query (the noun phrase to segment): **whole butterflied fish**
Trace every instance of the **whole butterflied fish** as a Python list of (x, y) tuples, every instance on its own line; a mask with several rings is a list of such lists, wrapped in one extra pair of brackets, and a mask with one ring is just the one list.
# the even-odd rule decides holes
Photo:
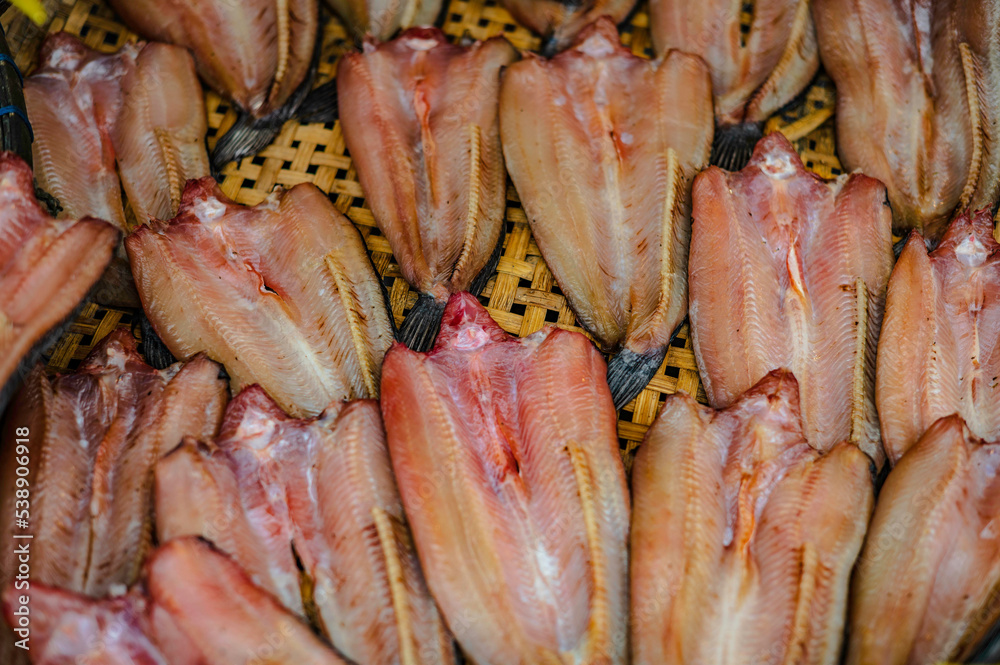
[(267, 145), (285, 121), (291, 118), (311, 87), (315, 46), (318, 38), (319, 12), (318, 0), (253, 0), (238, 2), (231, 0), (110, 0), (111, 5), (127, 25), (146, 38), (178, 45), (191, 51), (199, 73), (207, 84), (242, 110), (242, 117), (218, 142), (212, 156), (213, 165), (219, 170), (227, 163), (255, 153)]
[[(7, 415), (3, 437), (0, 488), (4, 510), (0, 525), (7, 534), (29, 533), (31, 537), (30, 580), (98, 597), (135, 581), (152, 542), (153, 469), (160, 455), (175, 446), (185, 436), (211, 437), (217, 432), (228, 395), (226, 382), (219, 377), (221, 367), (201, 355), (160, 372), (147, 365), (138, 354), (131, 332), (119, 328), (103, 339), (75, 373), (48, 378), (40, 366), (32, 372)], [(0, 547), (0, 587), (6, 588), (15, 578), (18, 540), (9, 538)], [(20, 514), (16, 503), (24, 481), (31, 497), (28, 528), (13, 519)], [(13, 659), (12, 636), (5, 632), (0, 641), (0, 652)]]
[[(55, 199), (61, 217), (91, 216), (108, 221), (124, 232), (131, 227), (121, 195), (123, 185), (135, 217), (142, 223), (151, 215), (167, 219), (176, 214), (182, 186), (187, 179), (202, 177), (209, 173), (208, 156), (204, 145), (207, 123), (201, 87), (194, 72), (193, 60), (184, 49), (164, 44), (129, 44), (111, 56), (89, 49), (75, 36), (61, 31), (48, 37), (42, 46), (39, 69), (24, 81), (27, 109), (34, 128), (33, 158), (38, 186)], [(121, 245), (93, 295), (99, 303), (117, 307), (139, 307), (139, 302), (124, 249)]]
[(650, 0), (649, 9), (650, 28), (655, 52), (662, 57), (675, 49), (701, 57), (708, 65), (712, 76), (715, 104), (716, 130), (711, 162), (731, 171), (745, 166), (761, 133), (764, 121), (804, 90), (817, 72), (819, 64), (815, 30), (810, 12), (810, 0), (755, 0), (749, 3), (730, 0)]
[[(287, 608), (303, 617), (307, 603), (315, 607), (318, 626), (338, 650), (354, 662), (375, 665), (455, 664), (455, 648), (424, 582), (392, 474), (378, 404), (373, 399), (331, 404), (317, 419), (300, 420), (287, 417), (259, 386), (250, 386), (231, 401), (218, 438), (205, 445), (190, 439), (159, 463), (156, 472), (156, 516), (158, 537), (163, 542), (183, 535), (201, 535), (232, 556), (261, 587), (275, 594)], [(298, 559), (308, 580), (301, 589)]]
[(244, 665), (256, 663), (285, 663), (299, 665), (350, 665), (347, 661), (328, 647), (307, 625), (283, 608), (275, 598), (255, 584), (237, 563), (198, 538), (179, 538), (164, 544), (151, 554), (141, 582), (124, 595), (97, 599), (32, 581), (29, 606), (22, 605), (17, 589), (7, 589), (3, 596), (3, 611), (8, 623), (15, 626), (24, 607), (30, 612), (30, 645), (33, 665), (67, 665), (86, 662), (107, 665)]
[(837, 152), (846, 170), (859, 170), (886, 183), (897, 229), (919, 229), (929, 241), (941, 237), (955, 210), (993, 206), (1000, 191), (1000, 147), (996, 128), (1000, 123), (1000, 3), (996, 0), (884, 0), (843, 2), (827, 0), (813, 0), (821, 58), (837, 87)]
[(441, 316), (450, 295), (460, 291), (479, 292), (495, 269), (501, 248), (506, 200), (506, 179), (498, 127), (498, 99), (501, 68), (517, 59), (517, 52), (502, 36), (466, 47), (449, 44), (440, 29), (415, 28), (384, 44), (366, 41), (363, 52), (346, 54), (338, 66), (338, 100), (343, 133), (368, 203), (380, 230), (387, 239), (404, 277), (420, 293), (417, 303), (402, 325), (399, 339), (416, 350), (429, 349), (439, 328)]
[(379, 41), (386, 41), (393, 37), (398, 30), (419, 26), (427, 26), (433, 24), (441, 10), (443, 0), (325, 0), (328, 4), (346, 24), (351, 34), (359, 41), (369, 36)]
[(387, 353), (383, 370), (381, 403), (392, 464), (428, 585), (461, 647), (474, 662), (500, 665), (547, 663), (566, 665), (624, 665), (627, 651), (629, 498), (617, 440), (615, 412), (605, 380), (605, 360), (583, 335), (551, 327), (519, 340), (506, 335), (473, 296), (465, 293), (451, 296), (434, 350), (422, 355), (398, 343)]
[(578, 33), (584, 28), (603, 16), (607, 16), (616, 24), (621, 23), (635, 6), (637, 0), (593, 0), (586, 2), (578, 2), (574, 0), (502, 0), (503, 5), (517, 21), (544, 37), (542, 51), (544, 55), (550, 56), (573, 43)]
[(783, 369), (770, 373), (727, 408), (719, 411), (698, 404), (684, 392), (670, 395), (638, 451), (632, 474), (633, 501), (631, 553), (632, 652), (635, 665), (779, 665), (788, 663), (834, 665), (839, 662), (851, 572), (863, 542), (874, 503), (874, 490), (869, 458), (854, 446), (841, 442), (822, 455), (808, 444), (801, 425), (798, 392), (794, 377)]
[(54, 219), (42, 208), (36, 197), (31, 168), (19, 157), (11, 153), (0, 153), (0, 407), (5, 406), (23, 375), (17, 371), (29, 369), (40, 356), (42, 348), (55, 341), (58, 336), (47, 336), (70, 316), (99, 279), (112, 258), (113, 250), (119, 239), (119, 232), (108, 223), (91, 217)]
[(1000, 442), (981, 440), (969, 431), (960, 415), (951, 415), (936, 421), (896, 464), (883, 485), (851, 589), (851, 613), (846, 664), (851, 665), (931, 665), (942, 662), (989, 662), (968, 659), (1000, 617), (997, 595), (1000, 591), (1000, 534), (997, 517), (1000, 512)]
[(771, 370), (790, 369), (797, 377), (805, 438), (821, 452), (846, 439), (856, 444), (881, 467), (885, 459), (874, 402), (875, 354), (889, 276), (893, 263), (890, 210), (882, 183), (858, 173), (828, 181), (806, 171), (797, 153), (779, 132), (761, 139), (748, 166), (734, 174), (713, 166), (697, 176), (693, 189), (693, 226), (689, 270), (691, 332), (695, 356), (710, 405), (724, 409)]
[(290, 414), (296, 416), (317, 415), (333, 400), (377, 396), (381, 359), (392, 341), (392, 324), (384, 302), (382, 287), (366, 253), (364, 242), (354, 226), (315, 185), (301, 184), (287, 190), (278, 190), (254, 208), (233, 203), (210, 177), (187, 183), (178, 216), (169, 221), (155, 221), (134, 231), (125, 241), (142, 304), (154, 329), (175, 357), (187, 358), (202, 351), (226, 366), (235, 391), (257, 382)]
[(609, 363), (608, 378), (616, 407), (624, 406), (644, 388), (664, 360), (670, 340), (686, 315), (688, 245), (690, 237), (690, 186), (695, 174), (707, 165), (713, 130), (711, 84), (703, 61), (676, 51), (659, 63), (639, 58), (620, 45), (615, 25), (605, 17), (582, 33), (574, 46), (549, 61), (533, 55), (505, 71), (501, 94), (501, 123), (504, 154), (535, 239), (560, 288), (579, 319), (604, 351), (618, 353)]
[(929, 254), (922, 236), (912, 232), (889, 280), (886, 309), (878, 347), (876, 383), (876, 398), (884, 445), (890, 461), (895, 464), (937, 419), (958, 412), (973, 435), (991, 441), (1000, 440), (1000, 247), (993, 237), (993, 221), (988, 209), (973, 213), (963, 213), (952, 222), (938, 247)]

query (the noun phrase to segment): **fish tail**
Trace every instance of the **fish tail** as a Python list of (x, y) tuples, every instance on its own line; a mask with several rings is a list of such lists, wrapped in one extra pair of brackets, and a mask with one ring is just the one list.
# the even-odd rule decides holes
[(336, 78), (311, 90), (297, 110), (296, 117), (301, 123), (332, 123), (339, 119), (338, 96)]
[(744, 123), (740, 124), (716, 127), (715, 134), (711, 151), (710, 163), (730, 171), (737, 171), (745, 167), (752, 155), (755, 144), (763, 137), (762, 126), (757, 123)]
[(141, 352), (147, 363), (155, 369), (162, 370), (176, 362), (175, 358), (159, 337), (144, 312), (139, 311), (139, 325), (141, 333)]
[(616, 410), (624, 407), (642, 391), (656, 373), (666, 356), (669, 345), (639, 354), (627, 348), (623, 349), (608, 362), (607, 377), (608, 383)]
[(557, 34), (553, 32), (543, 38), (540, 51), (543, 57), (547, 58), (551, 58), (559, 52), (560, 48), (560, 42)]
[(468, 291), (476, 296), (480, 295), (490, 279), (496, 271), (502, 254), (506, 234), (502, 229), (499, 234), (497, 243), (494, 248), (492, 253), (482, 269), (473, 280), (469, 287)]
[(439, 301), (429, 294), (420, 293), (417, 302), (406, 317), (399, 331), (398, 340), (412, 350), (422, 352), (430, 350), (435, 340), (439, 330), (446, 303)]

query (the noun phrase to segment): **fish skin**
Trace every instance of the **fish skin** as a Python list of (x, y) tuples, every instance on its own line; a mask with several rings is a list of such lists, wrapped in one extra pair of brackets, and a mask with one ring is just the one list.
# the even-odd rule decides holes
[[(705, 66), (700, 59), (674, 51), (659, 64), (637, 57), (619, 44), (617, 29), (604, 17), (581, 33), (575, 45), (550, 61), (532, 55), (505, 70), (501, 94), (501, 130), (506, 161), (538, 246), (579, 320), (606, 352), (628, 349), (638, 355), (663, 354), (686, 313), (687, 254), (690, 231), (690, 185), (696, 173), (708, 163), (713, 127), (710, 80)], [(678, 100), (677, 90), (684, 90), (686, 97)], [(647, 112), (652, 103), (659, 113)]]
[(45, 334), (69, 315), (98, 280), (111, 258), (120, 235), (110, 224), (90, 217), (54, 220), (42, 208), (35, 197), (32, 171), (24, 161), (12, 153), (0, 153), (0, 387), (10, 380), (22, 359)]
[(326, 0), (326, 4), (344, 21), (349, 31), (359, 42), (368, 36), (383, 42), (391, 39), (397, 31), (413, 27), (432, 25), (441, 11), (442, 0), (357, 0)]
[(319, 13), (317, 0), (251, 0), (247, 3), (228, 0), (110, 0), (110, 5), (127, 25), (148, 39), (179, 45), (191, 51), (200, 75), (209, 86), (250, 114), (259, 118), (281, 108), (305, 79), (310, 67), (318, 28)]
[(729, 407), (718, 412), (698, 404), (684, 392), (669, 396), (638, 452), (633, 469), (631, 631), (634, 664), (709, 663), (721, 665), (740, 663), (838, 663), (850, 574), (861, 546), (875, 498), (867, 455), (843, 442), (822, 456), (807, 444), (799, 421), (798, 387), (792, 374), (779, 369), (769, 374)]
[(884, 444), (891, 463), (895, 464), (936, 419), (958, 412), (974, 436), (991, 441), (1000, 440), (1000, 391), (996, 377), (1000, 374), (1000, 347), (996, 344), (1000, 326), (1000, 248), (993, 236), (993, 222), (988, 208), (974, 213), (962, 213), (952, 222), (937, 248), (929, 254), (921, 236), (912, 231), (890, 279), (877, 360), (876, 397)]
[(616, 24), (622, 23), (636, 5), (636, 0), (600, 0), (584, 3), (566, 2), (562, 0), (502, 0), (502, 4), (517, 22), (546, 38), (546, 47), (557, 51), (571, 45), (577, 36), (584, 28), (602, 17), (607, 16)]
[[(180, 663), (168, 662), (147, 634), (146, 600), (135, 590), (124, 596), (98, 601), (80, 594), (33, 581), (27, 596), (30, 600), (30, 652), (33, 665), (79, 665), (84, 663), (96, 665), (183, 665)], [(25, 595), (11, 587), (3, 591), (3, 609), (8, 624), (14, 623), (14, 612), (20, 604), (17, 597)]]
[(760, 141), (748, 166), (736, 174), (710, 167), (696, 178), (693, 189), (693, 228), (689, 266), (689, 310), (694, 351), (709, 403), (715, 408), (724, 408), (773, 369), (788, 368), (798, 377), (805, 437), (818, 451), (825, 452), (843, 439), (854, 442), (881, 467), (886, 457), (880, 443), (878, 419), (874, 403), (875, 353), (888, 281), (893, 262), (890, 212), (882, 184), (859, 173), (826, 181), (806, 171), (797, 153), (779, 132)]
[[(157, 524), (161, 541), (185, 535), (201, 535), (235, 558), (258, 586), (273, 592), (287, 608), (304, 617), (303, 595), (315, 606), (318, 625), (338, 650), (355, 662), (373, 665), (456, 663), (454, 647), (423, 580), (393, 477), (377, 403), (373, 399), (331, 404), (319, 418), (302, 420), (287, 417), (259, 386), (248, 387), (232, 401), (215, 444), (199, 445), (191, 439), (159, 464), (157, 471)], [(307, 579), (301, 591), (296, 559), (300, 560)]]
[(721, 127), (750, 123), (761, 123), (800, 93), (814, 76), (819, 65), (815, 31), (809, 11), (809, 0), (755, 0), (749, 33), (741, 32), (741, 3), (728, 0), (706, 0), (702, 2), (683, 0), (651, 0), (649, 8), (650, 29), (655, 52), (661, 56), (675, 50), (700, 56), (707, 64), (712, 76), (717, 124)]
[(1000, 444), (979, 439), (968, 430), (959, 414), (938, 419), (894, 467), (883, 486), (853, 584), (846, 664), (913, 665), (946, 661), (965, 662), (978, 641), (1000, 616), (996, 601), (1000, 580), (1000, 531), (996, 517), (1000, 509)]
[(467, 290), (487, 264), (502, 234), (506, 201), (506, 179), (500, 142), (497, 109), (501, 68), (517, 59), (517, 51), (502, 36), (465, 47), (449, 44), (444, 34), (436, 28), (412, 28), (391, 42), (379, 44), (367, 39), (363, 52), (345, 54), (338, 67), (337, 81), (340, 117), (345, 141), (375, 220), (390, 245), (406, 280), (417, 290), (443, 305), (452, 293)]
[(358, 232), (319, 189), (309, 183), (276, 192), (255, 208), (238, 205), (226, 197), (210, 177), (187, 183), (178, 216), (168, 222), (156, 221), (129, 234), (126, 246), (147, 317), (172, 354), (181, 359), (203, 351), (226, 366), (234, 391), (259, 382), (287, 413), (296, 416), (317, 415), (333, 400), (377, 395), (380, 362), (393, 337), (381, 287)]
[(606, 383), (604, 359), (583, 335), (549, 327), (521, 340), (507, 336), (472, 295), (461, 293), (451, 297), (434, 350), (422, 355), (396, 343), (387, 354), (383, 371), (381, 404), (392, 464), (429, 587), (464, 652), (474, 661), (502, 665), (526, 663), (622, 665), (626, 660), (629, 495), (618, 449), (614, 410)]
[(122, 106), (111, 135), (122, 184), (138, 223), (142, 224), (151, 219), (168, 219), (176, 215), (185, 183), (191, 179), (204, 177), (209, 174), (209, 163), (205, 143), (207, 124), (202, 91), (191, 55), (181, 47), (151, 42), (143, 47), (131, 68), (122, 77)]
[(825, 68), (837, 85), (836, 117), (839, 155), (847, 171), (859, 169), (887, 184), (897, 230), (918, 229), (929, 239), (939, 238), (955, 211), (993, 205), (1000, 190), (1000, 153), (993, 128), (1000, 122), (1000, 2), (989, 0), (926, 2), (887, 0), (842, 2), (817, 0), (813, 4), (820, 51)]
[(24, 90), (27, 108), (34, 132), (33, 161), (39, 187), (56, 198), (63, 209), (61, 216), (71, 218), (90, 216), (108, 221), (121, 231), (127, 229), (115, 159), (112, 137), (123, 104), (121, 81), (135, 65), (141, 46), (128, 44), (117, 54), (105, 55), (87, 47), (76, 37), (64, 31), (46, 37), (41, 49), (38, 69), (24, 81)]

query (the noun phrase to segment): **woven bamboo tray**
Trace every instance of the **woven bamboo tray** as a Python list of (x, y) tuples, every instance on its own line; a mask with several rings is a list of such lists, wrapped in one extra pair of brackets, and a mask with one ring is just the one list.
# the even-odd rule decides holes
[[(331, 125), (287, 123), (272, 145), (256, 156), (225, 168), (220, 188), (238, 203), (257, 205), (275, 187), (311, 182), (330, 195), (336, 206), (353, 220), (366, 240), (374, 262), (386, 286), (396, 323), (400, 324), (418, 295), (405, 282), (384, 237), (380, 234), (365, 202), (351, 159), (347, 155), (339, 123)], [(497, 272), (480, 296), (496, 321), (511, 334), (525, 336), (548, 324), (582, 332), (540, 255), (513, 187), (508, 184), (505, 245)], [(45, 30), (37, 28), (11, 10), (0, 17), (20, 68), (29, 72), (45, 32), (64, 30), (78, 35), (92, 48), (112, 53), (137, 36), (122, 26), (102, 0), (47, 0), (52, 20)], [(834, 92), (832, 83), (821, 75), (802, 97), (767, 122), (766, 131), (783, 131), (794, 143), (809, 168), (826, 178), (841, 173), (835, 153), (833, 124)], [(666, 395), (682, 389), (705, 402), (686, 325), (673, 343), (664, 362), (647, 388), (620, 412), (618, 430), (626, 467)], [(483, 39), (502, 34), (519, 49), (538, 49), (541, 40), (516, 24), (496, 0), (450, 0), (438, 23), (450, 37)], [(44, 358), (50, 371), (72, 370), (100, 339), (117, 327), (132, 327), (133, 312), (102, 308), (89, 302), (70, 328)], [(334, 77), (339, 56), (354, 47), (341, 23), (327, 12), (318, 85)], [(637, 55), (652, 56), (645, 2), (622, 29), (622, 39)], [(210, 145), (232, 125), (236, 117), (225, 101), (209, 91), (206, 96)]]

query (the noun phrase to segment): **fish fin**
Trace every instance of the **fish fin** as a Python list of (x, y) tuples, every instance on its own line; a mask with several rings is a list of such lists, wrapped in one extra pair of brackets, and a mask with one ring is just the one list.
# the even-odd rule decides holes
[(553, 32), (543, 38), (540, 51), (542, 56), (546, 58), (552, 58), (560, 51), (560, 42), (557, 33)]
[(332, 123), (339, 119), (338, 100), (336, 78), (311, 90), (297, 110), (296, 117), (301, 123)]
[(147, 363), (155, 369), (162, 370), (176, 362), (176, 359), (158, 336), (144, 312), (139, 312), (139, 323), (141, 334), (141, 352)]
[(973, 143), (973, 151), (968, 176), (960, 197), (960, 201), (957, 210), (963, 210), (968, 207), (977, 189), (983, 162), (983, 149), (984, 145), (983, 130), (983, 123), (981, 115), (980, 100), (981, 93), (980, 88), (981, 74), (979, 74), (974, 55), (971, 50), (968, 43), (962, 41), (959, 45), (961, 63), (964, 77)]
[(394, 524), (392, 516), (378, 506), (373, 506), (371, 510), (373, 520), (384, 560), (397, 627), (400, 665), (417, 665), (419, 661), (413, 630), (413, 623), (407, 597), (406, 581), (400, 553), (400, 545), (397, 528)]
[(764, 136), (760, 125), (756, 123), (744, 123), (716, 128), (711, 151), (710, 163), (730, 171), (738, 171), (745, 167), (749, 161), (756, 143)]
[(483, 268), (474, 279), (468, 289), (470, 293), (478, 297), (496, 271), (502, 254), (506, 233), (501, 229), (496, 246)]
[(893, 244), (892, 251), (893, 251), (894, 259), (898, 260), (909, 238), (909, 233)]
[(377, 397), (378, 393), (377, 373), (378, 369), (377, 361), (366, 343), (365, 335), (364, 314), (360, 307), (359, 298), (346, 274), (347, 268), (338, 263), (334, 254), (330, 253), (324, 259), (329, 272), (334, 279), (347, 321), (353, 344), (358, 358), (359, 366), (369, 397)]
[(39, 186), (36, 178), (34, 188), (36, 197), (41, 205), (48, 213), (51, 217), (58, 217), (63, 210), (61, 203), (56, 197), (46, 191)]
[(656, 373), (663, 361), (669, 348), (669, 345), (640, 354), (627, 348), (623, 349), (609, 361), (607, 371), (607, 378), (616, 410), (624, 407), (642, 391)]
[(228, 132), (220, 138), (211, 154), (211, 163), (213, 170), (221, 172), (222, 168), (230, 162), (237, 162), (246, 157), (254, 155), (270, 144), (274, 138), (278, 135), (285, 120), (278, 114), (273, 114), (264, 118), (256, 118), (246, 112), (240, 112), (239, 116)]
[(417, 302), (406, 317), (398, 333), (398, 340), (414, 351), (423, 352), (430, 350), (437, 336), (446, 303), (439, 301), (429, 294), (420, 293)]

